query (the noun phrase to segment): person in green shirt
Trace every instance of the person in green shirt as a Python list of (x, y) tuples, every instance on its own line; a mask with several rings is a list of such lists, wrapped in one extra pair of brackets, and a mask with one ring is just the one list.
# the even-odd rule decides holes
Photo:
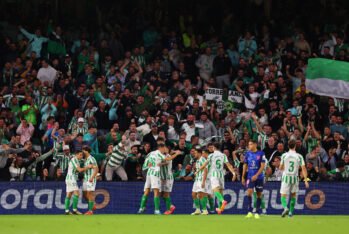
[(26, 104), (23, 105), (21, 109), (21, 111), (23, 115), (24, 119), (25, 119), (30, 123), (35, 126), (37, 123), (37, 115), (39, 112), (39, 110), (37, 106), (34, 102), (32, 97), (31, 96), (27, 96), (26, 99)]
[(118, 144), (121, 140), (121, 136), (120, 132), (112, 131), (110, 131), (105, 137), (105, 144), (108, 145), (112, 144), (114, 145)]
[[(336, 163), (336, 169), (328, 171), (327, 173), (333, 180), (340, 181), (349, 181), (349, 167), (345, 165), (345, 162), (341, 160)], [(348, 155), (347, 156), (348, 158)]]
[(87, 65), (89, 61), (89, 57), (87, 48), (83, 48), (79, 55), (78, 56), (77, 61), (78, 59), (78, 74), (82, 72), (84, 70), (86, 63)]

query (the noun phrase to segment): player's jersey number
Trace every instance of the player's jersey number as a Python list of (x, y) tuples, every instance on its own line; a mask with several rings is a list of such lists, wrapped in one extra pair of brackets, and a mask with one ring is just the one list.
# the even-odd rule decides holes
[(216, 162), (216, 167), (217, 169), (221, 169), (222, 168), (222, 164), (220, 159), (217, 159)]
[(292, 161), (290, 161), (289, 171), (288, 169), (289, 172), (294, 172), (294, 164), (296, 164)]

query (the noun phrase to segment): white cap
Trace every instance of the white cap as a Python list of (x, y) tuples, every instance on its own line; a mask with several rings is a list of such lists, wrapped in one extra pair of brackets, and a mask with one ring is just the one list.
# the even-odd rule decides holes
[(84, 118), (80, 118), (82, 117), (78, 118), (78, 123), (81, 122), (85, 122)]
[(64, 145), (63, 148), (63, 150), (69, 150), (70, 149), (69, 145)]

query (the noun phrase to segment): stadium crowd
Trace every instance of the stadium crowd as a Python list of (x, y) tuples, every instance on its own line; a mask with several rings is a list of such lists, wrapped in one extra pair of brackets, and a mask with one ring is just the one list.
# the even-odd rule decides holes
[[(120, 40), (128, 31), (115, 25), (107, 24), (94, 34), (83, 31), (72, 32), (51, 21), (43, 28), (24, 25), (19, 27), (15, 37), (7, 37), (2, 41), (0, 91), (0, 181), (64, 181), (70, 156), (84, 145), (89, 145), (100, 166), (100, 180), (116, 180), (129, 181), (144, 180), (142, 165), (147, 154), (156, 148), (158, 139), (163, 139), (170, 148), (182, 152), (173, 162), (174, 178), (179, 181), (193, 181), (195, 161), (191, 149), (197, 145), (204, 145), (211, 141), (220, 141), (222, 150), (234, 166), (240, 180), (246, 145), (249, 139), (257, 140), (268, 161), (268, 167), (265, 173), (269, 181), (280, 181), (282, 173), (279, 169), (281, 155), (286, 151), (286, 144), (289, 139), (296, 139), (298, 151), (305, 159), (309, 177), (313, 181), (349, 181), (349, 175), (349, 110), (348, 101), (334, 98), (315, 95), (307, 91), (305, 84), (305, 74), (308, 58), (318, 57), (349, 61), (349, 49), (346, 27), (319, 25), (308, 31), (304, 31), (299, 27), (293, 26), (284, 34), (276, 34), (267, 23), (253, 30), (247, 29), (236, 38), (223, 33), (218, 34), (214, 30), (198, 31), (188, 15), (181, 15), (177, 24), (170, 28), (148, 25), (143, 27), (141, 35), (135, 44), (127, 46)], [(123, 153), (117, 161), (108, 161), (114, 147), (120, 143)], [(212, 91), (222, 98), (218, 101), (208, 98)], [(232, 26), (228, 15), (224, 21), (227, 27)], [(231, 180), (231, 174), (227, 170), (226, 179)]]

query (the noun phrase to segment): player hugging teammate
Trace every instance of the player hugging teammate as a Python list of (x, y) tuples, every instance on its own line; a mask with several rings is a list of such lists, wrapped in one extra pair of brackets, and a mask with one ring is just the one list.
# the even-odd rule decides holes
[[(193, 215), (208, 215), (207, 204), (209, 194), (212, 198), (212, 193), (210, 183), (208, 176), (208, 168), (204, 168), (206, 169), (199, 171), (195, 177), (195, 181), (193, 185), (192, 194), (192, 196), (196, 210), (191, 214)], [(197, 147), (196, 149), (195, 147), (195, 152), (194, 156), (196, 160), (196, 161), (195, 165), (196, 169), (199, 169), (203, 166), (207, 159), (208, 155), (208, 150), (203, 150), (199, 147)], [(213, 209), (214, 204), (209, 208)], [(200, 210), (200, 206), (201, 204), (201, 208)], [(202, 208), (202, 213), (201, 211)]]
[[(95, 208), (94, 203), (94, 193), (96, 185), (96, 178), (98, 171), (98, 167), (96, 161), (90, 154), (91, 150), (88, 146), (84, 146), (82, 151), (76, 153), (70, 160), (68, 166), (68, 170), (65, 182), (66, 184), (65, 212), (66, 215), (72, 214), (79, 215), (81, 214), (77, 209), (79, 198), (78, 174), (84, 172), (83, 189), (83, 193), (84, 197), (88, 203), (88, 211), (84, 214), (88, 215), (92, 215)], [(73, 199), (73, 212), (70, 212), (70, 203), (72, 197)], [(84, 168), (80, 167), (80, 161), (84, 160)]]
[(158, 142), (158, 149), (149, 153), (143, 165), (143, 170), (147, 168), (147, 175), (145, 184), (144, 189), (144, 193), (141, 199), (140, 207), (138, 213), (141, 214), (145, 212), (146, 204), (151, 190), (154, 194), (154, 214), (160, 215), (160, 199), (161, 191), (165, 201), (167, 210), (166, 210), (165, 214), (172, 214), (175, 208), (171, 203), (170, 194), (172, 190), (173, 183), (172, 168), (172, 162), (170, 162), (182, 152), (177, 151), (173, 152), (172, 151), (172, 155), (168, 155), (168, 149), (164, 143), (165, 142)]
[(233, 182), (235, 179), (236, 175), (234, 171), (233, 167), (228, 161), (227, 156), (218, 150), (218, 144), (210, 143), (207, 146), (208, 153), (210, 153), (207, 158), (207, 159), (200, 168), (199, 167), (194, 175), (199, 176), (202, 170), (206, 169), (209, 176), (210, 185), (213, 192), (218, 201), (218, 206), (215, 211), (219, 214), (223, 212), (227, 203), (224, 199), (223, 193), (224, 189), (224, 165), (226, 165), (229, 170), (233, 175)]

